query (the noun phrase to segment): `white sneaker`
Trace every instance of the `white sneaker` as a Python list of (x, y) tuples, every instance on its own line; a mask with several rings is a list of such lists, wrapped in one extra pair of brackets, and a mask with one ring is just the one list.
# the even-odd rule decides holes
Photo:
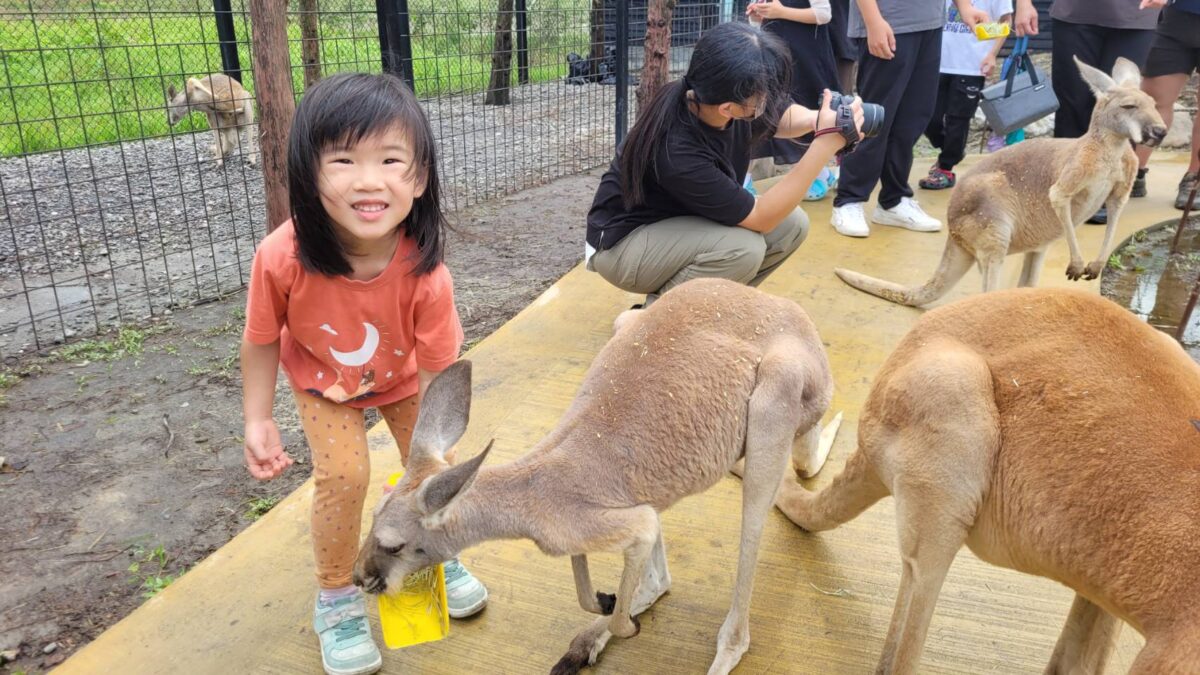
[(872, 222), (879, 224), (900, 227), (919, 232), (936, 232), (941, 230), (942, 223), (924, 212), (915, 199), (904, 197), (901, 202), (891, 209), (887, 209), (877, 206), (871, 218)]
[(857, 237), (867, 237), (871, 233), (865, 218), (863, 203), (855, 202), (838, 207), (834, 207), (832, 212), (831, 223), (836, 231), (844, 236)]

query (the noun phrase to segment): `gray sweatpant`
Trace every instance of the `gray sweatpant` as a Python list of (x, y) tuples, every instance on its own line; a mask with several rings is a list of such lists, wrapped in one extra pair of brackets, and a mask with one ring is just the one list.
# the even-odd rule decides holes
[(740, 227), (722, 225), (698, 216), (680, 216), (641, 226), (620, 240), (613, 248), (596, 252), (589, 262), (589, 268), (620, 289), (637, 294), (659, 295), (693, 278), (718, 277), (756, 286), (800, 246), (808, 233), (808, 218), (801, 208), (797, 208), (772, 231), (762, 234)]

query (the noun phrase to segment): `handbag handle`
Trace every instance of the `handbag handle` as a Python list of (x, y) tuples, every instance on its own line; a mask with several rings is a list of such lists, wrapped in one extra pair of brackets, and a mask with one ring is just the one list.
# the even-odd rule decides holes
[[(1018, 43), (1013, 52), (1017, 59), (1008, 70), (1006, 79), (1005, 98), (1011, 97), (1017, 73), (1022, 70), (1029, 73), (1031, 86), (1036, 86), (1039, 82), (1036, 70), (1027, 51), (1027, 47), (1028, 37), (1018, 38)], [(1016, 49), (1020, 49), (1019, 55)], [(1016, 67), (1019, 62), (1020, 67)]]

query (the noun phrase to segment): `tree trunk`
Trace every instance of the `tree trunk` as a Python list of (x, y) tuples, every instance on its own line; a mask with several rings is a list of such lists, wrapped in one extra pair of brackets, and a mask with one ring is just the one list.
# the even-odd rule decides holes
[(250, 0), (250, 6), (255, 92), (260, 112), (259, 132), (261, 139), (261, 151), (268, 229), (273, 229), (289, 218), (288, 183), (286, 165), (288, 132), (294, 112), (294, 102), (288, 42), (286, 0)]
[(487, 105), (506, 105), (510, 103), (510, 95), (513, 43), (512, 25), (514, 13), (514, 0), (498, 0), (497, 16), (492, 57), (491, 75), (484, 102)]
[(300, 0), (299, 5), (302, 54), (302, 60), (304, 67), (305, 90), (309, 88), (321, 78), (319, 23), (317, 0)]
[(600, 81), (600, 64), (604, 58), (605, 44), (605, 13), (604, 8), (605, 0), (592, 0), (592, 4), (590, 16), (590, 50), (588, 58), (588, 71), (587, 80), (592, 81)]
[(659, 89), (669, 80), (669, 61), (671, 38), (670, 23), (677, 0), (650, 0), (647, 12), (647, 23), (644, 41), (644, 62), (639, 85), (636, 92), (639, 116), (643, 112)]

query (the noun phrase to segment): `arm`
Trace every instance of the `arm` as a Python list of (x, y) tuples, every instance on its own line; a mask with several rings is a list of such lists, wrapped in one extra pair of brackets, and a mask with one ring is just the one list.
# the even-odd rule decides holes
[(1032, 0), (1016, 0), (1015, 23), (1015, 28), (1017, 36), (1022, 37), (1028, 35), (1038, 35), (1038, 15), (1036, 10), (1033, 5)]
[(260, 480), (269, 480), (280, 475), (293, 462), (283, 447), (278, 429), (273, 419), (273, 409), (275, 386), (279, 364), (279, 340), (263, 346), (243, 338), (241, 348), (241, 365), (243, 380), (243, 407), (245, 426), (244, 453), (247, 467), (253, 477)]
[(894, 34), (890, 25), (881, 14), (876, 0), (856, 0), (858, 7), (866, 25), (868, 49), (870, 54), (878, 58), (889, 60), (895, 57), (896, 42)]
[(971, 4), (971, 0), (955, 0), (955, 4), (958, 10), (963, 23), (973, 30), (978, 23), (986, 23), (991, 20), (986, 11), (975, 7)]
[(764, 20), (786, 20), (800, 23), (822, 25), (827, 23), (831, 20), (832, 12), (829, 0), (811, 0), (812, 8), (795, 8), (783, 6), (778, 0), (769, 0), (747, 6), (747, 15), (751, 15)]
[[(1006, 41), (1005, 39), (995, 39), (989, 52), (981, 64), (981, 73), (985, 78), (990, 76), (996, 69), (997, 58)], [(1012, 17), (1012, 14), (1006, 14), (999, 18), (999, 23), (1009, 23)]]
[(423, 401), (426, 392), (430, 384), (440, 371), (432, 371), (418, 368), (418, 381), (419, 385), (418, 396), (418, 404)]
[(798, 104), (792, 104), (784, 111), (775, 134), (775, 138), (794, 138), (806, 135), (815, 130), (816, 111), (807, 108)]
[[(830, 134), (817, 137), (809, 149), (786, 175), (757, 199), (751, 212), (738, 226), (762, 233), (770, 232), (800, 204), (810, 185), (825, 165), (847, 142), (840, 134)], [(832, 125), (834, 112), (829, 106), (831, 95), (828, 89), (824, 95), (822, 108), (819, 114), (824, 114)], [(856, 98), (853, 105), (855, 126), (861, 134), (862, 115), (861, 101)]]

